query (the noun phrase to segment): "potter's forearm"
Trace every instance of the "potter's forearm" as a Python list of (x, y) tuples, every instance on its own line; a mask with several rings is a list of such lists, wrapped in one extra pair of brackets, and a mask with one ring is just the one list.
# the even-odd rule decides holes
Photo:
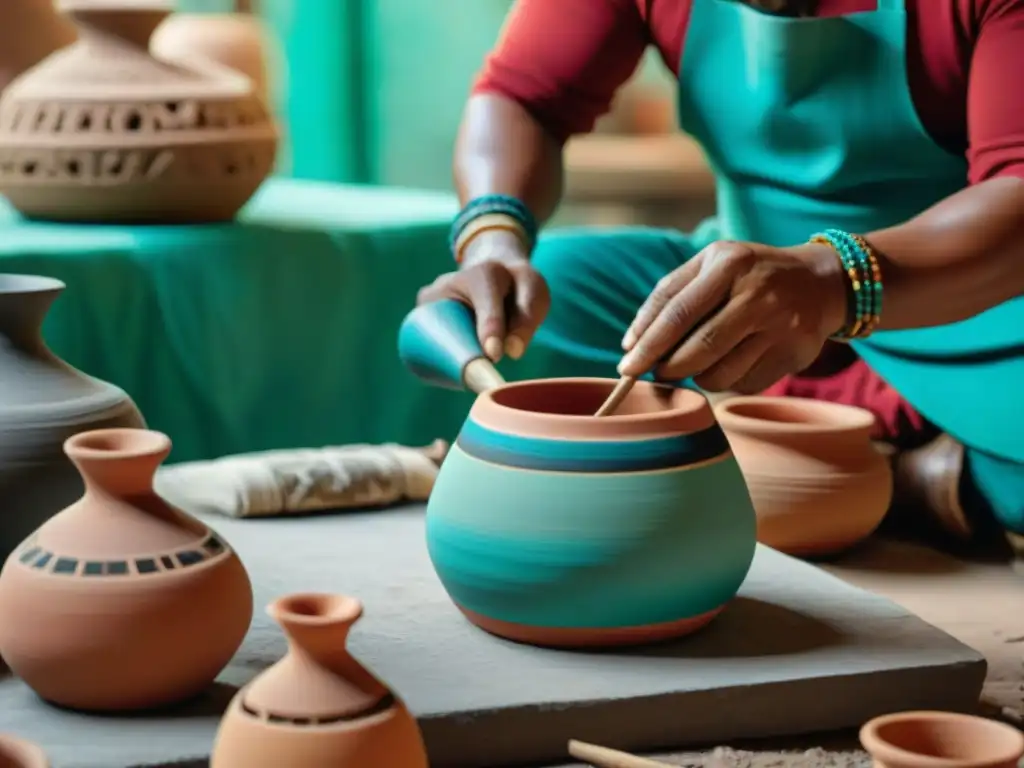
[(463, 204), (474, 198), (490, 194), (506, 194), (522, 200), (540, 223), (550, 217), (558, 205), (562, 188), (562, 148), (524, 108), (511, 99), (487, 93), (474, 95), (467, 104), (456, 145), (454, 163), (454, 176), (460, 199)]
[(998, 178), (968, 188), (946, 199), (904, 224), (869, 234), (867, 238), (882, 256), (884, 295), (881, 328), (890, 330), (935, 326), (967, 319), (1024, 293), (1024, 178)]

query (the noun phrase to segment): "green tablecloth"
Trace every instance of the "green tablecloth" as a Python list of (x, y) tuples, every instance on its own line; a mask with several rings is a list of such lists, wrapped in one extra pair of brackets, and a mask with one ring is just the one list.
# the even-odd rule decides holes
[(365, 442), (424, 443), (454, 434), (470, 402), (468, 395), (427, 388), (406, 372), (396, 357), (395, 340), (399, 322), (414, 303), (417, 289), (451, 266), (445, 238), (457, 202), (443, 194), (273, 179), (264, 186), (236, 223), (210, 226), (150, 227), (54, 225), (22, 222), (6, 205), (0, 211), (0, 271), (49, 275), (65, 281), (69, 287), (46, 321), (45, 335), (54, 351), (76, 367), (126, 388), (143, 411), (151, 427), (167, 432), (175, 442), (173, 461), (192, 460), (248, 451)]

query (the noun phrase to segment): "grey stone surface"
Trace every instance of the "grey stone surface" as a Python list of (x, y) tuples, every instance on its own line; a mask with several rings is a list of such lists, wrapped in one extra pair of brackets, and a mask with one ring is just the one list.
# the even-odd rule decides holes
[[(434, 768), (492, 768), (536, 762), (565, 763), (565, 743), (570, 737), (634, 751), (722, 742), (734, 738), (806, 733), (853, 726), (881, 712), (912, 708), (971, 709), (976, 703), (986, 670), (982, 656), (887, 600), (850, 586), (812, 566), (761, 547), (740, 597), (706, 630), (680, 642), (641, 649), (578, 653), (536, 649), (495, 639), (468, 625), (448, 600), (431, 569), (424, 547), (422, 509), (415, 508), (281, 520), (209, 520), (239, 551), (253, 578), (258, 606), (291, 591), (338, 591), (361, 597), (367, 609), (350, 642), (355, 653), (400, 693), (420, 718)], [(50, 752), (54, 768), (134, 768), (138, 766), (205, 766), (221, 711), (237, 687), (282, 655), (285, 641), (260, 609), (245, 644), (210, 694), (176, 711), (119, 718), (90, 716), (57, 710), (39, 701), (19, 680), (0, 677), (0, 730), (36, 740)]]

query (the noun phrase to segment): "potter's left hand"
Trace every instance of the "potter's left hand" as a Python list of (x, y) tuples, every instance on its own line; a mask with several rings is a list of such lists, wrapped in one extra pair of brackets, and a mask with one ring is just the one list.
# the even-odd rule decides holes
[(836, 253), (828, 245), (808, 244), (785, 249), (742, 242), (719, 241), (707, 247), (692, 259), (663, 278), (640, 309), (621, 343), (627, 353), (619, 364), (620, 375), (641, 376), (654, 368), (657, 379), (674, 381), (691, 377), (705, 391), (761, 392), (785, 375), (801, 371), (813, 362), (829, 337), (844, 326), (847, 304), (845, 276)]

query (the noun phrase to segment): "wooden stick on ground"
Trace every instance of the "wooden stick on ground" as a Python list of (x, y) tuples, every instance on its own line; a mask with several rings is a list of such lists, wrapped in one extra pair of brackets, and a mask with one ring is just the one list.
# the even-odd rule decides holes
[(675, 768), (666, 763), (636, 756), (608, 748), (573, 740), (570, 740), (568, 750), (570, 755), (576, 759), (590, 763), (597, 768)]

